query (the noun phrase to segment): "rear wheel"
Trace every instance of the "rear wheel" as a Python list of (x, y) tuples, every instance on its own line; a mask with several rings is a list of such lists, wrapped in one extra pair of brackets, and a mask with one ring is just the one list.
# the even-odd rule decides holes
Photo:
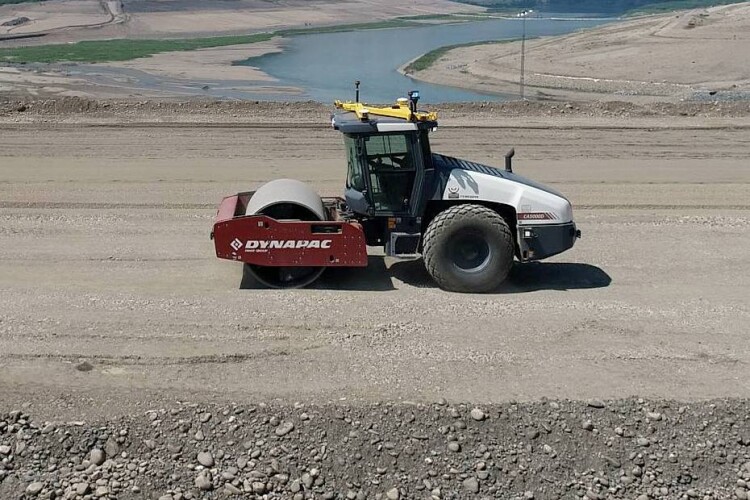
[(423, 245), (423, 256), (426, 269), (440, 287), (450, 291), (479, 293), (491, 291), (499, 286), (506, 278), (513, 264), (514, 250), (512, 233), (507, 223), (498, 213), (484, 206), (471, 204), (464, 204), (451, 207), (438, 214), (429, 224), (424, 234)]
[(322, 267), (282, 267), (262, 266), (245, 263), (244, 268), (244, 272), (248, 273), (258, 282), (270, 288), (285, 289), (301, 288), (310, 285), (319, 278), (326, 268)]

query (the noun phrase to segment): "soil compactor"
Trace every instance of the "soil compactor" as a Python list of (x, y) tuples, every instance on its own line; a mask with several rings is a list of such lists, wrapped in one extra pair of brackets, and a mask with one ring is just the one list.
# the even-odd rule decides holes
[(560, 192), (512, 173), (513, 149), (506, 155), (504, 170), (431, 152), (429, 134), (437, 128), (437, 113), (418, 110), (419, 93), (414, 91), (391, 106), (375, 107), (359, 102), (335, 102), (337, 111), (332, 117), (332, 127), (343, 134), (348, 166), (344, 198), (322, 198), (309, 186), (294, 179), (280, 179), (268, 182), (255, 191), (228, 196), (220, 203), (212, 234), (218, 258), (244, 262), (245, 270), (264, 286), (275, 288), (299, 288), (313, 283), (327, 267), (364, 267), (368, 264), (367, 246), (383, 246), (386, 256), (410, 259), (422, 256), (427, 271), (442, 289), (459, 292), (487, 292), (496, 289), (506, 278), (516, 258), (521, 262), (535, 261), (556, 255), (572, 247), (580, 234), (573, 220), (571, 204)]

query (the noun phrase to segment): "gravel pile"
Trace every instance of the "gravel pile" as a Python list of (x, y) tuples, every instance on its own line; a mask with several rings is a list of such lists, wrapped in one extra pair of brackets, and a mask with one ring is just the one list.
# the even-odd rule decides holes
[(748, 499), (750, 479), (750, 401), (727, 400), (687, 404), (636, 400), (601, 402), (542, 401), (538, 403), (477, 406), (439, 402), (430, 405), (412, 404), (253, 406), (213, 406), (181, 404), (107, 422), (41, 422), (19, 410), (0, 414), (0, 498), (126, 499), (271, 498), (309, 499), (506, 498), (530, 499), (583, 498), (590, 500), (613, 498), (645, 499), (658, 498)]
[[(35, 100), (0, 97), (0, 117), (23, 118), (28, 120), (47, 119), (91, 120), (113, 118), (123, 121), (216, 121), (217, 117), (223, 122), (275, 121), (313, 124), (327, 126), (333, 106), (314, 102), (284, 102), (238, 101), (195, 99), (186, 101), (174, 100), (102, 100), (70, 97), (66, 98)], [(746, 99), (738, 99), (739, 93), (695, 94), (696, 100), (674, 103), (660, 102), (643, 105), (619, 101), (568, 102), (540, 101), (453, 103), (431, 105), (427, 106), (439, 110), (441, 118), (451, 118), (486, 114), (490, 116), (553, 116), (561, 114), (595, 117), (621, 116), (626, 117), (678, 116), (721, 117), (741, 117), (750, 115), (750, 96)]]

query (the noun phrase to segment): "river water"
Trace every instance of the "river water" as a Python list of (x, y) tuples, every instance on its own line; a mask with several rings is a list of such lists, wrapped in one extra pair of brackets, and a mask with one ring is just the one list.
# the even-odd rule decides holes
[[(330, 102), (335, 99), (353, 98), (353, 80), (362, 80), (362, 99), (371, 102), (388, 102), (412, 89), (419, 89), (426, 103), (515, 99), (518, 95), (489, 95), (416, 81), (398, 72), (398, 68), (422, 54), (443, 46), (483, 41), (521, 38), (523, 27), (522, 19), (492, 19), (454, 24), (428, 24), (424, 26), (295, 36), (285, 40), (283, 52), (252, 58), (240, 63), (257, 67), (278, 80), (278, 85), (303, 88), (303, 95), (289, 96), (294, 99)], [(565, 34), (609, 22), (613, 19), (562, 19), (558, 16), (526, 19), (526, 36), (531, 37)], [(526, 54), (527, 58), (533, 58), (532, 50)]]

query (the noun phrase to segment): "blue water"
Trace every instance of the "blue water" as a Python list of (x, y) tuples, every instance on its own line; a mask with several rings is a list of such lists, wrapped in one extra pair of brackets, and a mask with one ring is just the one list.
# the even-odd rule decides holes
[[(362, 100), (370, 102), (388, 102), (412, 89), (419, 89), (426, 103), (516, 99), (517, 95), (482, 94), (450, 87), (419, 82), (399, 73), (398, 68), (422, 54), (443, 46), (482, 41), (521, 38), (524, 22), (519, 19), (494, 19), (458, 24), (427, 25), (420, 27), (398, 28), (296, 36), (286, 40), (283, 52), (252, 58), (240, 63), (257, 67), (279, 80), (277, 85), (299, 87), (305, 92), (294, 99), (330, 102), (335, 99), (353, 99), (353, 80), (361, 80)], [(532, 37), (564, 34), (613, 21), (609, 19), (572, 19), (528, 18), (526, 22), (526, 37)], [(533, 59), (533, 50), (526, 53), (527, 60)]]

